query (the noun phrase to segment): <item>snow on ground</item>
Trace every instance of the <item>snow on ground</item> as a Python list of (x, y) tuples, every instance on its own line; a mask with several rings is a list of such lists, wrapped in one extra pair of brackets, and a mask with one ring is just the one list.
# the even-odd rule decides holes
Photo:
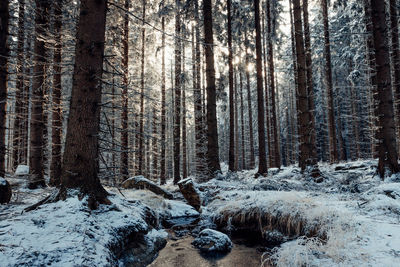
[(144, 234), (152, 228), (146, 221), (148, 209), (139, 202), (127, 201), (115, 196), (109, 196), (114, 205), (101, 205), (99, 210), (90, 211), (85, 204), (86, 199), (79, 200), (76, 193), (70, 197), (65, 200), (41, 206), (38, 210), (22, 213), (22, 206), (1, 206), (1, 212), (2, 216), (12, 211), (14, 215), (0, 221), (0, 258), (1, 266), (113, 266), (117, 265), (118, 261), (113, 250), (123, 249), (126, 236), (133, 234)]
[[(314, 183), (312, 179), (301, 174), (298, 168), (293, 166), (271, 171), (267, 177), (254, 178), (255, 170), (246, 171), (230, 174), (225, 170), (223, 174), (206, 183), (198, 185), (204, 201), (202, 220), (216, 220), (225, 214), (243, 214), (242, 220), (261, 212), (280, 217), (289, 216), (291, 220), (303, 221), (304, 234), (314, 231), (314, 236), (296, 238), (292, 236), (291, 240), (272, 250), (266, 257), (273, 259), (278, 266), (399, 266), (400, 252), (400, 176), (392, 176), (383, 181), (375, 175), (376, 160), (368, 160), (335, 165), (321, 164), (320, 168), (325, 178), (321, 184)], [(110, 198), (114, 205), (101, 207), (96, 211), (89, 211), (84, 204), (86, 199), (80, 200), (75, 196), (55, 203), (43, 205), (37, 210), (21, 214), (22, 209), (50, 194), (50, 189), (35, 190), (15, 189), (19, 181), (7, 178), (14, 186), (14, 194), (11, 204), (0, 206), (0, 266), (37, 266), (41, 265), (66, 266), (124, 266), (125, 262), (118, 260), (114, 250), (123, 250), (126, 242), (122, 237), (136, 232), (147, 233), (144, 239), (149, 247), (154, 246), (156, 237), (166, 238), (166, 232), (154, 230), (150, 224), (158, 225), (163, 220), (185, 217), (198, 217), (199, 213), (186, 203), (176, 187), (170, 183), (163, 187), (173, 193), (176, 200), (167, 200), (147, 190), (121, 190), (111, 187), (106, 189), (114, 194)], [(149, 223), (149, 213), (154, 215), (155, 222)]]
[(15, 170), (15, 175), (19, 176), (28, 175), (29, 173), (29, 166), (25, 165), (18, 165), (16, 171)]
[(321, 170), (325, 177), (324, 183), (318, 184), (314, 183), (311, 178), (303, 176), (296, 167), (283, 168), (279, 173), (264, 178), (254, 179), (254, 171), (249, 171), (236, 174), (225, 174), (225, 178), (214, 179), (208, 183), (208, 188), (218, 188), (217, 194), (209, 193), (211, 199), (205, 211), (216, 220), (220, 219), (224, 213), (239, 216), (244, 221), (258, 213), (267, 212), (272, 216), (283, 217), (290, 214), (293, 220), (301, 220), (305, 222), (304, 228), (312, 229), (317, 225), (321, 236), (326, 235), (326, 241), (322, 240), (318, 237), (301, 237), (285, 243), (281, 246), (274, 249), (268, 256), (272, 258), (278, 266), (399, 266), (400, 254), (400, 189), (399, 176), (388, 177), (385, 182), (375, 175), (375, 161), (359, 161), (334, 166), (321, 164)]
[(0, 185), (5, 186), (7, 185), (7, 181), (2, 177), (0, 177)]
[(200, 214), (191, 206), (187, 204), (182, 201), (176, 200), (169, 200), (164, 198), (149, 191), (145, 190), (137, 190), (125, 189), (117, 190), (114, 188), (107, 188), (108, 190), (118, 194), (122, 197), (126, 197), (127, 199), (131, 199), (138, 200), (149, 207), (154, 211), (155, 211), (160, 220), (184, 217), (198, 217)]

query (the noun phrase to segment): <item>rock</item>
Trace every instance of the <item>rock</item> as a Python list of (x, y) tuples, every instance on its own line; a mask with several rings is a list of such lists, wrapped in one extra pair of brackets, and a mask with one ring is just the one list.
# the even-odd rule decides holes
[(267, 231), (263, 233), (263, 237), (269, 246), (276, 246), (281, 244), (287, 241), (287, 237), (280, 232), (276, 230), (272, 230), (274, 231)]
[(173, 199), (173, 195), (169, 192), (165, 190), (151, 181), (142, 176), (137, 176), (129, 178), (122, 183), (122, 187), (126, 189), (133, 189), (131, 188), (140, 189), (146, 189), (158, 195), (160, 195), (167, 199)]
[(5, 204), (9, 202), (11, 198), (12, 195), (11, 186), (8, 181), (7, 182), (4, 178), (0, 177), (0, 204)]
[(188, 204), (192, 206), (198, 211), (200, 211), (201, 206), (202, 202), (199, 191), (198, 191), (196, 186), (193, 180), (189, 178), (182, 180), (181, 181), (177, 183), (182, 194), (188, 203)]
[(196, 248), (200, 249), (201, 252), (207, 252), (205, 253), (214, 252), (226, 253), (231, 251), (233, 244), (232, 246), (232, 241), (230, 239), (227, 235), (217, 231), (210, 229), (203, 229), (199, 234), (199, 235), (192, 243)]
[(322, 183), (324, 180), (322, 176), (318, 176), (320, 177), (315, 177), (314, 180), (315, 183)]

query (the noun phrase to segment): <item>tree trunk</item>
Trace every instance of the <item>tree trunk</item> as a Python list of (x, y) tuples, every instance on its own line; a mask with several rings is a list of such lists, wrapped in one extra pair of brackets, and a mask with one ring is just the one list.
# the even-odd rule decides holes
[(271, 111), (270, 100), (270, 95), (268, 91), (270, 80), (271, 77), (269, 76), (267, 64), (267, 53), (268, 55), (267, 43), (266, 39), (268, 38), (265, 34), (265, 17), (263, 14), (262, 19), (262, 36), (266, 37), (262, 39), (263, 53), (263, 70), (264, 74), (265, 94), (265, 103), (266, 115), (265, 113), (266, 119), (266, 131), (268, 158), (268, 164), (270, 168), (274, 165), (273, 161), (272, 152), (272, 142), (273, 142), (271, 134), (272, 130), (271, 120), (271, 116), (270, 111)]
[(161, 163), (160, 181), (161, 185), (166, 183), (166, 126), (166, 81), (165, 58), (165, 17), (162, 17), (162, 61), (161, 84), (161, 154), (160, 156), (161, 160), (160, 165)]
[(238, 92), (237, 87), (238, 89), (237, 78), (237, 73), (235, 69), (234, 80), (234, 90), (233, 95), (234, 103), (235, 103), (233, 107), (234, 109), (234, 145), (236, 149), (234, 156), (234, 168), (235, 172), (240, 170), (239, 163), (239, 143), (238, 114)]
[(214, 50), (212, 16), (212, 0), (203, 0), (204, 27), (205, 53), (206, 63), (206, 74), (207, 86), (206, 88), (207, 98), (207, 163), (209, 176), (207, 177), (212, 179), (216, 172), (220, 172), (219, 151), (218, 138), (216, 100), (215, 70), (214, 63), (214, 55), (213, 48)]
[(312, 134), (314, 130), (312, 122), (313, 120), (313, 115), (310, 109), (309, 93), (307, 89), (307, 80), (306, 73), (307, 69), (302, 24), (300, 0), (293, 0), (294, 21), (295, 41), (296, 45), (297, 73), (298, 90), (297, 91), (297, 108), (299, 131), (300, 149), (299, 164), (302, 170), (306, 170), (306, 167), (316, 165), (316, 160), (313, 154), (316, 149), (315, 144), (312, 140)]
[[(123, 69), (123, 85), (121, 95), (121, 102), (122, 107), (121, 118), (121, 145), (120, 164), (120, 168), (121, 178), (122, 182), (129, 177), (128, 158), (128, 142), (129, 138), (128, 133), (128, 89), (129, 83), (128, 79), (129, 73), (129, 14), (125, 12), (124, 18), (123, 37), (122, 41), (123, 49), (122, 65)], [(124, 8), (129, 11), (129, 0), (125, 0), (125, 4)]]
[(177, 11), (175, 18), (175, 72), (175, 91), (174, 89), (175, 97), (175, 104), (174, 115), (175, 117), (173, 134), (174, 136), (174, 172), (174, 184), (177, 184), (181, 180), (180, 173), (180, 148), (181, 138), (180, 134), (181, 106), (181, 85), (182, 65), (181, 38), (181, 33), (180, 10), (180, 0), (176, 0), (176, 7)]
[(247, 35), (247, 31), (245, 31), (245, 55), (246, 77), (247, 93), (248, 109), (249, 121), (248, 119), (249, 125), (250, 153), (250, 157), (249, 168), (251, 169), (255, 168), (255, 157), (254, 146), (253, 125), (253, 113), (252, 108), (251, 87), (250, 83), (249, 62), (249, 56), (247, 46), (248, 40)]
[(393, 83), (396, 107), (397, 117), (397, 134), (400, 139), (400, 53), (399, 30), (398, 18), (399, 14), (398, 8), (396, 0), (389, 0), (390, 7), (390, 11), (391, 31), (392, 53), (393, 78)]
[(369, 76), (368, 76), (371, 87), (370, 91), (371, 97), (371, 102), (372, 110), (370, 115), (371, 131), (371, 157), (375, 158), (379, 157), (378, 152), (377, 144), (375, 139), (377, 133), (374, 126), (377, 124), (378, 113), (377, 107), (376, 109), (377, 103), (375, 99), (377, 94), (378, 94), (377, 90), (376, 61), (374, 39), (373, 34), (372, 15), (371, 4), (371, 0), (364, 0), (364, 4), (363, 4), (365, 16), (365, 25), (367, 34), (366, 38), (367, 48), (367, 57), (369, 65)]
[[(30, 68), (25, 69), (25, 76), (26, 78), (24, 87), (23, 102), (23, 129), (21, 134), (22, 142), (21, 148), (22, 152), (22, 158), (21, 162), (28, 165), (28, 150), (29, 144), (28, 131), (30, 122), (29, 113), (29, 104), (31, 101), (30, 86), (32, 78), (33, 67), (28, 67)], [(27, 39), (28, 45), (25, 56), (27, 61), (29, 61), (33, 59), (32, 47), (34, 42), (34, 38), (32, 37), (32, 33), (28, 33)]]
[(198, 0), (195, 0), (194, 3), (196, 26), (195, 27), (196, 42), (195, 47), (195, 58), (194, 62), (195, 70), (194, 82), (195, 82), (193, 94), (194, 102), (195, 133), (196, 155), (195, 165), (197, 175), (201, 175), (205, 174), (205, 169), (206, 165), (205, 158), (205, 140), (204, 136), (205, 132), (204, 128), (205, 128), (203, 112), (203, 105), (201, 87), (201, 61), (200, 38), (200, 20), (199, 13)]
[(264, 101), (263, 88), (262, 65), (262, 54), (261, 37), (260, 14), (260, 5), (259, 0), (254, 0), (255, 23), (256, 33), (256, 61), (257, 83), (257, 98), (258, 114), (257, 118), (258, 122), (258, 129), (259, 151), (259, 158), (258, 175), (264, 175), (268, 172), (266, 159), (265, 138), (265, 129), (264, 122), (265, 124), (264, 111)]
[(243, 91), (243, 75), (242, 71), (243, 71), (242, 67), (242, 63), (240, 62), (239, 74), (240, 94), (240, 98), (241, 126), (241, 140), (242, 160), (242, 169), (246, 169), (247, 168), (246, 163), (246, 157), (245, 140), (245, 136), (244, 131), (245, 133), (244, 124), (244, 110)]
[(315, 122), (314, 111), (315, 107), (314, 100), (313, 77), (312, 72), (312, 62), (311, 43), (308, 10), (308, 0), (303, 0), (304, 32), (305, 61), (306, 80), (307, 88), (308, 104), (308, 108), (310, 113), (309, 130), (310, 130), (309, 135), (310, 139), (308, 140), (311, 142), (310, 146), (312, 147), (311, 151), (314, 164), (317, 160), (316, 138), (315, 127)]
[(62, 95), (62, 89), (61, 85), (62, 81), (62, 66), (61, 68), (62, 60), (62, 44), (61, 40), (62, 20), (62, 0), (57, 0), (54, 4), (54, 24), (55, 40), (53, 64), (53, 69), (54, 73), (53, 80), (53, 85), (52, 100), (53, 104), (52, 121), (52, 154), (50, 172), (50, 185), (54, 186), (58, 186), (60, 184), (61, 172), (61, 151), (62, 145), (61, 143), (63, 126), (62, 109), (61, 97)]
[(233, 62), (232, 39), (232, 28), (231, 5), (231, 0), (227, 0), (227, 6), (228, 28), (228, 47), (229, 53), (228, 57), (229, 73), (229, 161), (228, 159), (229, 171), (235, 171), (235, 150), (234, 137), (235, 139), (234, 132), (235, 127), (234, 106), (234, 99), (233, 94), (234, 96), (233, 83)]
[(327, 0), (321, 0), (322, 15), (324, 28), (324, 50), (325, 64), (324, 68), (325, 72), (325, 84), (327, 92), (328, 121), (329, 137), (330, 162), (334, 163), (338, 161), (338, 152), (336, 138), (336, 131), (335, 118), (333, 106), (333, 93), (332, 72), (331, 53), (330, 42), (329, 19)]
[[(353, 151), (352, 155), (351, 155), (353, 160), (356, 160), (360, 158), (360, 135), (359, 128), (360, 130), (357, 108), (357, 98), (354, 86), (354, 82), (350, 79), (350, 89), (349, 87), (350, 92), (351, 112), (351, 120), (353, 131), (352, 145)], [(353, 73), (352, 72), (353, 66), (352, 60), (349, 60), (349, 74)]]
[(106, 1), (81, 0), (79, 21), (77, 27), (75, 55), (76, 55), (74, 67), (72, 95), (70, 105), (70, 113), (68, 122), (65, 149), (63, 159), (63, 164), (61, 184), (65, 188), (79, 188), (83, 194), (90, 195), (89, 204), (90, 208), (96, 208), (96, 202), (105, 203), (105, 198), (107, 193), (101, 185), (98, 176), (98, 160), (99, 150), (98, 139), (100, 119), (100, 110), (102, 89), (101, 88), (101, 82), (104, 51), (105, 33), (106, 11)]
[(14, 171), (21, 161), (22, 155), (21, 144), (22, 142), (21, 135), (23, 128), (23, 114), (22, 114), (24, 86), (24, 55), (25, 27), (24, 23), (25, 17), (25, 0), (19, 0), (18, 23), (18, 35), (17, 58), (17, 72), (15, 109), (15, 116), (13, 128), (14, 129), (13, 142), (13, 157), (12, 155), (13, 162), (12, 166)]
[(77, 29), (77, 34), (76, 57), (74, 69), (72, 96), (70, 106), (70, 113), (68, 124), (67, 136), (64, 155), (62, 177), (62, 186), (66, 188), (80, 188), (82, 192), (90, 194), (94, 196), (105, 196), (105, 191), (101, 186), (97, 176), (98, 166), (98, 140), (101, 94), (101, 86), (102, 64), (104, 49), (105, 21), (106, 15), (106, 5), (105, 1), (95, 1), (85, 0), (81, 2), (81, 8), (80, 17)]
[(371, 7), (374, 12), (372, 13), (373, 35), (375, 50), (375, 54), (377, 70), (376, 74), (378, 95), (377, 93), (378, 106), (377, 104), (378, 124), (379, 128), (377, 132), (378, 148), (379, 157), (378, 170), (379, 174), (383, 179), (385, 172), (385, 167), (388, 167), (392, 173), (398, 173), (400, 170), (398, 162), (398, 156), (396, 148), (396, 140), (394, 116), (393, 99), (391, 88), (391, 83), (390, 60), (388, 40), (388, 29), (386, 25), (386, 8), (385, 1), (375, 0), (371, 0)]
[[(29, 162), (31, 175), (28, 187), (31, 189), (35, 189), (39, 186), (45, 186), (44, 171), (43, 150), (45, 145), (44, 140), (44, 129), (45, 127), (43, 115), (44, 91), (45, 74), (46, 56), (47, 50), (44, 39), (40, 38), (35, 39), (34, 51), (35, 55), (34, 60), (35, 64), (33, 70), (34, 76), (33, 76), (31, 108), (30, 147), (30, 158)], [(50, 1), (36, 0), (35, 36), (44, 36), (47, 32), (49, 21), (49, 17)]]
[[(291, 96), (295, 99), (292, 102), (292, 108), (293, 106), (292, 112), (294, 113), (296, 108), (297, 108), (298, 103), (297, 99), (298, 85), (297, 76), (298, 78), (298, 73), (296, 49), (295, 38), (294, 24), (293, 17), (292, 2), (293, 1), (289, 0), (290, 23), (291, 25), (291, 46), (293, 63), (294, 85), (294, 98), (292, 92)], [(298, 127), (296, 127), (295, 122), (296, 115), (293, 115), (292, 128), (291, 145), (292, 143), (292, 158), (295, 163), (297, 159), (297, 144), (295, 136), (296, 136), (296, 131), (298, 131)]]
[(158, 181), (158, 137), (157, 139), (158, 131), (158, 122), (157, 124), (158, 113), (156, 104), (153, 104), (153, 127), (152, 146), (152, 172), (152, 176), (154, 181)]
[(279, 147), (278, 131), (277, 122), (276, 110), (277, 106), (275, 100), (275, 84), (274, 61), (273, 53), (272, 32), (272, 17), (270, 5), (270, 1), (267, 1), (267, 11), (266, 9), (267, 17), (268, 41), (268, 48), (269, 50), (268, 55), (269, 69), (271, 81), (270, 85), (272, 114), (272, 119), (271, 123), (273, 132), (274, 148), (273, 167), (279, 168), (281, 164), (281, 159)]
[(145, 48), (146, 42), (145, 38), (146, 38), (145, 26), (146, 4), (146, 0), (143, 0), (142, 19), (142, 37), (141, 60), (141, 85), (140, 102), (139, 125), (139, 131), (137, 134), (138, 152), (137, 156), (138, 160), (138, 165), (136, 170), (138, 175), (142, 175), (144, 166), (144, 101), (145, 87), (144, 89), (145, 83), (145, 71), (144, 73), (145, 68), (144, 63), (145, 65)]
[(6, 120), (6, 114), (7, 92), (8, 59), (9, 53), (9, 49), (7, 40), (8, 38), (9, 9), (9, 1), (1, 1), (0, 4), (0, 68), (0, 177), (5, 177), (5, 159), (6, 149), (5, 142)]
[(186, 77), (185, 66), (186, 62), (185, 53), (185, 43), (182, 43), (182, 71), (183, 75), (182, 84), (182, 133), (182, 173), (183, 179), (187, 178), (188, 174), (187, 169), (187, 136), (186, 115)]

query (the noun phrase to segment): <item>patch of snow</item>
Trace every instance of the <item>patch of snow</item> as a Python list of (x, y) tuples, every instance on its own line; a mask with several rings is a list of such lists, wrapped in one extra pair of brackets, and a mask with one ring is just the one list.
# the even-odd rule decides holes
[(113, 205), (101, 205), (98, 210), (90, 211), (85, 204), (86, 199), (79, 200), (76, 193), (64, 201), (42, 205), (39, 209), (0, 221), (0, 261), (2, 266), (44, 266), (48, 265), (55, 266), (114, 266), (118, 263), (112, 251), (114, 247), (123, 245), (125, 237), (131, 233), (146, 233), (150, 228), (144, 219), (145, 207), (138, 202), (132, 203), (115, 196), (110, 196)]
[(28, 175), (29, 173), (29, 166), (25, 165), (18, 165), (16, 171), (15, 170), (15, 175), (18, 176)]

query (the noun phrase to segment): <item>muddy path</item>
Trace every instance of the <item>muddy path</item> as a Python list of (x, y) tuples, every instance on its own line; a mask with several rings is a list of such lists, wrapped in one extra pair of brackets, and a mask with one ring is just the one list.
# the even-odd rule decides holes
[(261, 261), (262, 253), (255, 247), (249, 247), (243, 244), (234, 244), (232, 251), (226, 255), (210, 256), (202, 255), (199, 251), (190, 244), (194, 239), (192, 236), (188, 235), (176, 240), (168, 240), (166, 247), (159, 252), (159, 256), (155, 260), (155, 261), (147, 266), (154, 267), (221, 267), (238, 267), (242, 266), (249, 267), (257, 267), (261, 266)]

